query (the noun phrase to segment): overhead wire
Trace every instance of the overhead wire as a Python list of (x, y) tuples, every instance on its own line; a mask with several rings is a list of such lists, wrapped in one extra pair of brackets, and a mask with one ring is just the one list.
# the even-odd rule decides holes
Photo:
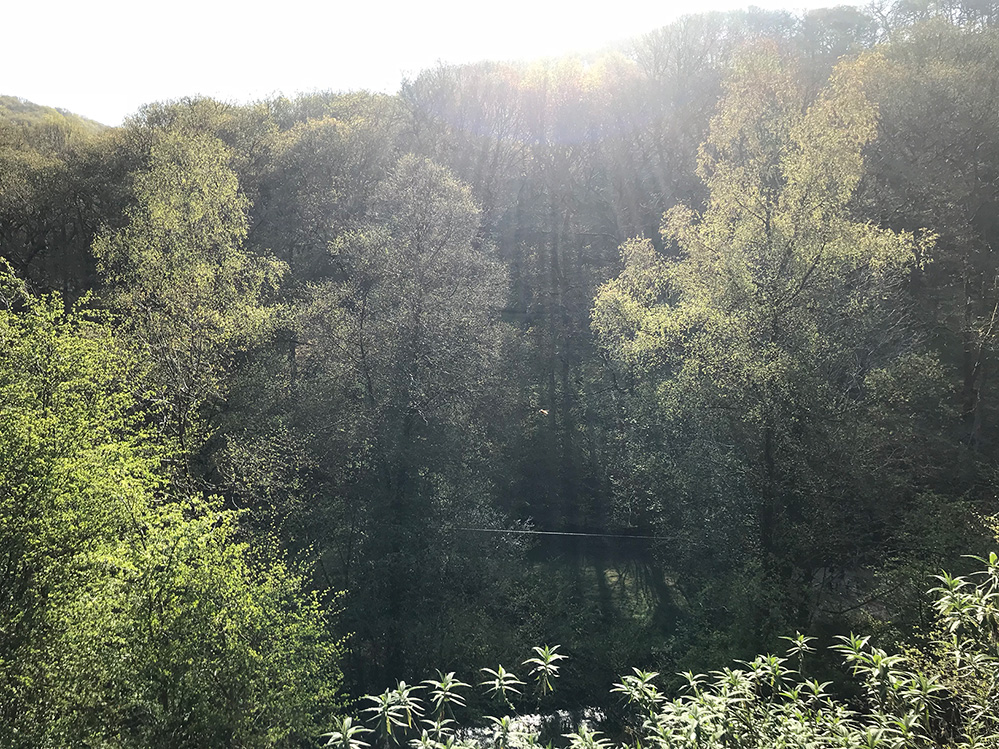
[(615, 534), (557, 531), (546, 531), (518, 529), (474, 528), (463, 527), (454, 529), (458, 531), (504, 534), (533, 535), (552, 536), (575, 537), (610, 538), (619, 539), (662, 540), (667, 540), (666, 537), (645, 535)]

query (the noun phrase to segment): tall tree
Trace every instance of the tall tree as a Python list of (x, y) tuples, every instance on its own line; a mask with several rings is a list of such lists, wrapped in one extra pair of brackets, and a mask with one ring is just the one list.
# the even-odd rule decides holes
[(628, 434), (644, 447), (631, 466), (653, 481), (650, 492), (655, 521), (672, 540), (672, 558), (687, 558), (686, 573), (710, 568), (709, 574), (765, 575), (746, 603), (761, 634), (783, 616), (791, 616), (799, 627), (816, 602), (803, 599), (819, 569), (854, 568), (890, 552), (896, 510), (928, 484), (917, 467), (928, 445), (941, 376), (939, 364), (924, 351), (904, 293), (906, 278), (929, 252), (930, 243), (852, 220), (849, 203), (863, 172), (862, 149), (876, 133), (876, 112), (864, 94), (865, 77), (882, 62), (874, 54), (838, 68), (826, 90), (806, 110), (791, 73), (773, 50), (756, 50), (740, 58), (700, 155), (700, 173), (710, 191), (709, 205), (699, 214), (683, 207), (670, 211), (662, 232), (679, 250), (676, 259), (661, 257), (646, 239), (623, 246), (624, 272), (597, 294), (593, 324), (607, 351), (636, 382), (636, 408), (644, 422)]
[(153, 136), (148, 169), (135, 176), (136, 205), (129, 212), (129, 224), (121, 230), (100, 235), (93, 245), (112, 305), (126, 314), (137, 341), (155, 364), (153, 380), (169, 403), (169, 428), (185, 448), (193, 446), (201, 407), (211, 398), (222, 396), (224, 376), (233, 351), (248, 344), (268, 321), (265, 296), (277, 283), (284, 267), (278, 262), (250, 255), (242, 248), (247, 231), (247, 202), (229, 165), (229, 151), (213, 136), (171, 129)]
[(363, 680), (407, 673), (434, 653), (448, 662), (463, 645), (454, 628), (469, 626), (449, 610), (449, 601), (504, 574), (489, 555), (475, 552), (476, 539), (456, 532), (462, 525), (494, 527), (499, 519), (489, 507), (489, 418), (501, 414), (502, 402), (490, 401), (502, 338), (498, 318), (505, 290), (505, 276), (486, 248), (474, 247), (479, 213), (469, 191), (445, 169), (422, 158), (407, 155), (378, 187), (367, 222), (339, 238), (330, 249), (337, 275), (311, 288), (308, 302), (299, 310), (301, 351), (299, 428), (311, 436), (315, 494), (303, 509), (325, 566), (336, 585), (349, 589), (346, 620), (355, 633), (356, 677)]

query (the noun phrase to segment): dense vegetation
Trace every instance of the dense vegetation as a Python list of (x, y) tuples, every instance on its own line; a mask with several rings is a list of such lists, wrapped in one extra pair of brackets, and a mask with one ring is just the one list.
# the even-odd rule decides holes
[[(541, 687), (535, 708), (600, 706), (621, 737), (684, 746), (855, 746), (861, 735), (928, 745), (994, 740), (995, 571), (969, 604), (956, 582), (941, 626), (978, 627), (974, 646), (938, 636), (924, 592), (941, 567), (964, 576), (991, 550), (999, 458), (999, 263), (999, 15), (990, 4), (902, 2), (864, 11), (846, 7), (796, 14), (758, 11), (690, 16), (594, 58), (437, 67), (403, 83), (398, 95), (324, 93), (236, 106), (202, 98), (147, 105), (117, 129), (8, 97), (0, 98), (0, 736), (3, 746), (293, 746), (314, 744), (353, 699), (395, 683), (522, 660), (525, 644), (558, 642), (569, 657), (557, 692)], [(772, 650), (796, 630), (818, 640), (808, 676), (838, 696), (805, 700), (799, 662), (768, 660), (673, 700), (683, 680), (667, 676), (654, 693), (629, 681), (649, 723), (632, 724), (608, 689), (634, 666), (665, 674), (713, 669)], [(852, 687), (827, 647), (851, 629), (872, 634), (884, 652), (847, 642), (863, 688)], [(948, 696), (929, 708), (911, 690), (934, 674)], [(887, 651), (905, 651), (911, 663), (892, 677), (898, 693), (872, 693), (895, 666)], [(771, 720), (761, 738), (728, 737), (730, 711), (755, 728)], [(831, 744), (825, 719), (849, 723), (843, 742)], [(685, 745), (661, 737), (681, 724), (698, 734)], [(382, 694), (393, 711), (406, 702), (404, 686)], [(481, 695), (455, 710), (496, 712)], [(343, 749), (357, 733), (340, 720)]]
[[(999, 690), (995, 628), (999, 587), (999, 557), (992, 553), (975, 580), (942, 575), (936, 593), (936, 636), (921, 653), (893, 654), (870, 644), (870, 637), (840, 636), (832, 648), (848, 667), (852, 680), (840, 683), (861, 687), (849, 701), (829, 691), (832, 684), (807, 675), (816, 653), (812, 638), (799, 634), (787, 639), (786, 655), (765, 655), (707, 675), (681, 674), (687, 682), (680, 696), (670, 699), (656, 683), (661, 674), (634, 669), (611, 688), (626, 706), (627, 718), (622, 731), (627, 746), (658, 746), (667, 749), (760, 749), (778, 747), (838, 749), (912, 749), (945, 746), (976, 747), (995, 746)], [(497, 749), (541, 747), (564, 724), (565, 716), (509, 713), (488, 717), (480, 727), (458, 726), (449, 716), (465, 704), (470, 685), (454, 675), (439, 674), (415, 686), (400, 682), (396, 688), (363, 698), (373, 729), (366, 728), (349, 715), (338, 719), (325, 744), (343, 749), (370, 748), (369, 733), (385, 747), (407, 742), (414, 749)], [(539, 705), (553, 690), (565, 657), (557, 647), (543, 646), (521, 664), (533, 680), (531, 687), (510, 670), (483, 668), (480, 688), (511, 711), (529, 688)], [(582, 721), (562, 735), (571, 749), (610, 749), (616, 744)]]

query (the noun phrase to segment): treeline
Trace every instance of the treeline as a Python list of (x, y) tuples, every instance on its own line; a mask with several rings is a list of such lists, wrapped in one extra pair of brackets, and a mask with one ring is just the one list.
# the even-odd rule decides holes
[[(185, 706), (168, 691), (110, 696), (108, 680), (74, 687), (90, 706), (53, 698), (62, 651), (30, 656), (48, 676), (22, 671), (27, 652), (69, 631), (83, 598), (146, 568), (70, 560), (101, 547), (115, 560), (159, 535), (196, 535), (208, 560), (170, 606), (201, 606), (184, 597), (234, 575), (249, 612), (239, 627), (291, 629), (295, 657), (273, 661), (301, 677), (299, 697), (239, 692), (280, 717), (231, 726), (216, 741), (239, 745), (269, 720), (287, 727), (262, 742), (307, 740), (339, 680), (337, 668), (301, 671), (313, 646), (342, 667), (348, 693), (376, 692), (393, 680), (500, 660), (531, 642), (558, 642), (573, 655), (570, 705), (599, 700), (617, 673), (642, 665), (668, 673), (755, 654), (796, 629), (817, 635), (873, 619), (888, 637), (906, 637), (920, 622), (926, 575), (986, 548), (995, 498), (999, 195), (999, 38), (991, 5), (895, 3), (864, 12), (847, 6), (798, 15), (758, 11), (690, 16), (595, 58), (437, 67), (403, 83), (399, 95), (321, 94), (237, 106), (202, 98), (148, 105), (117, 129), (8, 98), (0, 99), (0, 251), (11, 267), (2, 333), (3, 549), (1, 678), (19, 696), (1, 700), (44, 735), (53, 716), (100, 714), (96, 706), (126, 700), (139, 743), (178, 715), (232, 714), (240, 704)], [(143, 464), (135, 525), (121, 530), (113, 466), (49, 484), (24, 481), (26, 466), (95, 465), (106, 453)], [(201, 676), (188, 689), (212, 691), (212, 661), (226, 656), (201, 635), (183, 661)], [(134, 657), (174, 684), (173, 653), (133, 643)], [(116, 625), (150, 613), (134, 602), (108, 605)], [(230, 631), (222, 613), (204, 620), (205, 631)], [(81, 435), (46, 444), (50, 427)], [(52, 526), (96, 525), (53, 538)], [(107, 360), (85, 352), (107, 338)], [(96, 505), (73, 500), (79, 481)], [(163, 626), (159, 647), (182, 636)], [(276, 588), (289, 593), (271, 616)], [(109, 637), (108, 620), (86, 624)], [(193, 735), (174, 725), (177, 746)], [(37, 512), (38, 528), (17, 519)]]

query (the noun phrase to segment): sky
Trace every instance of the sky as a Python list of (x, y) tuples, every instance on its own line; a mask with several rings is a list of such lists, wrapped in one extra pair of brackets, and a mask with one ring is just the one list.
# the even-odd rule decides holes
[[(0, 48), (0, 94), (17, 96), (40, 104), (64, 108), (108, 125), (116, 125), (145, 103), (201, 94), (237, 103), (318, 90), (368, 89), (393, 93), (403, 79), (439, 62), (459, 63), (483, 60), (526, 60), (599, 49), (611, 43), (653, 30), (686, 13), (743, 8), (748, 4), (737, 0), (703, 0), (679, 3), (662, 0), (494, 0), (488, 3), (469, 0), (273, 0), (269, 2), (201, 0), (3, 0), (4, 38)], [(852, 3), (848, 0), (754, 0), (757, 7), (797, 10)]]

